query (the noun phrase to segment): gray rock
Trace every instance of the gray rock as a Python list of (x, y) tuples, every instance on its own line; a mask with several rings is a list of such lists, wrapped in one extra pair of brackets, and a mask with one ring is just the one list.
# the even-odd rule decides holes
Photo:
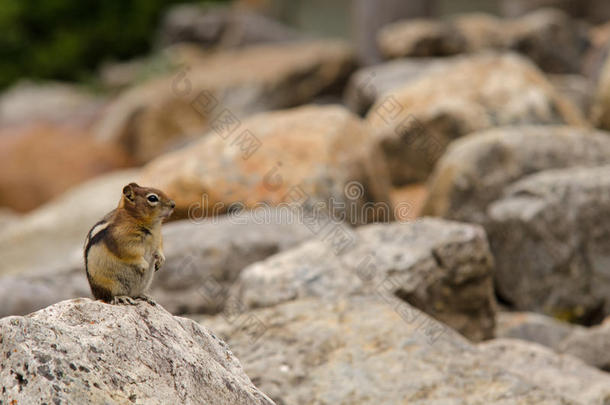
[[(278, 404), (461, 404), (604, 404), (602, 395), (609, 399), (610, 377), (574, 359), (567, 367), (557, 363), (570, 356), (558, 357), (547, 351), (543, 354), (557, 366), (549, 367), (541, 361), (527, 365), (519, 374), (510, 363), (516, 359), (498, 362), (495, 354), (472, 345), (458, 334), (405, 303), (394, 299), (383, 300), (368, 296), (328, 300), (311, 299), (299, 300), (245, 313), (241, 318), (225, 317), (203, 318), (201, 322), (225, 337), (241, 361), (247, 374)], [(506, 352), (521, 355), (523, 350)], [(571, 371), (571, 376), (561, 375), (565, 371)], [(533, 344), (523, 343), (525, 349)]]
[(26, 317), (8, 317), (0, 320), (0, 350), (2, 358), (0, 369), (0, 383), (5, 403), (109, 403), (186, 404), (203, 403), (226, 404), (274, 404), (271, 400), (253, 385), (226, 344), (206, 329), (190, 320), (174, 317), (159, 306), (154, 307), (142, 302), (135, 306), (110, 305), (85, 299), (60, 302)]
[(574, 325), (551, 318), (541, 314), (525, 312), (498, 312), (496, 319), (496, 327), (495, 334), (496, 338), (501, 338), (518, 339), (536, 343), (554, 349), (558, 347), (559, 343), (579, 327)]
[(435, 69), (382, 96), (367, 114), (367, 118), (385, 155), (394, 184), (398, 185), (426, 179), (449, 143), (460, 137), (479, 131), (500, 126), (519, 125), (568, 125), (583, 126), (585, 122), (579, 110), (568, 100), (561, 96), (542, 74), (530, 62), (515, 54), (485, 54), (457, 58), (440, 69)]
[[(164, 244), (166, 262), (161, 270), (155, 273), (151, 294), (160, 304), (173, 314), (192, 313), (216, 313), (223, 308), (228, 290), (243, 268), (315, 235), (288, 210), (265, 209), (260, 211), (248, 212), (203, 220), (188, 220), (172, 222), (163, 226)], [(50, 269), (44, 272), (28, 272), (0, 276), (0, 317), (12, 315), (24, 315), (66, 299), (91, 296), (81, 253), (74, 264), (66, 264), (67, 268)]]
[(330, 298), (363, 293), (370, 294), (395, 295), (449, 325), (471, 339), (478, 340), (493, 337), (495, 304), (491, 282), (492, 261), (484, 232), (480, 227), (429, 218), (412, 223), (399, 223), (366, 226), (347, 234), (348, 242), (338, 251), (331, 238), (322, 237), (254, 264), (244, 269), (231, 291), (231, 305), (238, 303), (243, 309), (276, 305), (282, 302), (310, 296)]
[(269, 208), (264, 210), (234, 214), (198, 221), (186, 220), (169, 223), (163, 227), (164, 245), (166, 261), (162, 269), (155, 274), (152, 295), (169, 311), (174, 314), (189, 313), (216, 313), (223, 308), (229, 288), (245, 267), (314, 236), (312, 232), (289, 211)]
[(590, 365), (601, 369), (610, 373), (610, 319), (607, 319), (603, 324), (589, 328), (580, 328), (576, 330), (562, 341), (557, 347), (557, 351), (575, 356), (581, 359)]
[(244, 10), (238, 10), (222, 7), (203, 7), (199, 5), (186, 4), (172, 7), (164, 17), (159, 33), (160, 41), (163, 45), (168, 45), (181, 42), (196, 43), (205, 47), (230, 48), (254, 44), (293, 41), (302, 37), (299, 33), (291, 28), (260, 14)]
[(607, 298), (610, 279), (608, 268), (610, 253), (607, 241), (610, 236), (610, 223), (606, 212), (610, 203), (610, 165), (594, 168), (576, 168), (545, 171), (525, 178), (509, 187), (504, 198), (491, 204), (488, 210), (490, 221), (487, 229), (496, 264), (495, 280), (497, 294), (517, 309), (540, 312), (562, 319), (590, 324), (602, 321), (604, 314), (610, 314), (610, 303)]
[(88, 92), (83, 89), (70, 84), (57, 82), (35, 83), (27, 81), (21, 81), (4, 92), (0, 97), (0, 125), (22, 125), (37, 122), (68, 123), (73, 125), (88, 126), (97, 117), (104, 103), (103, 99)]
[(610, 163), (610, 134), (576, 127), (547, 126), (520, 126), (493, 129), (467, 136), (452, 143), (435, 168), (429, 183), (430, 192), (423, 209), (425, 215), (440, 216), (455, 220), (485, 224), (488, 205), (502, 196), (503, 190), (514, 182), (528, 175), (548, 169), (578, 166), (596, 166)]
[(593, 404), (606, 405), (610, 400), (610, 376), (593, 368), (589, 367), (580, 360), (568, 355), (559, 355), (551, 350), (539, 345), (512, 339), (498, 339), (479, 344), (482, 354), (491, 364), (502, 368), (515, 376), (538, 386), (544, 387), (551, 392), (582, 404)]
[(45, 307), (67, 299), (91, 296), (90, 288), (87, 282), (84, 267), (80, 266), (65, 270), (57, 270), (46, 273), (7, 275), (0, 277), (0, 318), (12, 315), (25, 315), (41, 309)]

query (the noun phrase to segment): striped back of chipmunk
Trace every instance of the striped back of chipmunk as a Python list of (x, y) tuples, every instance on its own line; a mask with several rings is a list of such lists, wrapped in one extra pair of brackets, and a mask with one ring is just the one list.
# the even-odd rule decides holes
[(86, 272), (89, 277), (88, 260), (88, 254), (91, 247), (96, 244), (103, 240), (108, 227), (110, 224), (110, 220), (115, 211), (115, 210), (109, 213), (101, 220), (96, 223), (89, 231), (85, 240), (84, 249), (84, 257)]

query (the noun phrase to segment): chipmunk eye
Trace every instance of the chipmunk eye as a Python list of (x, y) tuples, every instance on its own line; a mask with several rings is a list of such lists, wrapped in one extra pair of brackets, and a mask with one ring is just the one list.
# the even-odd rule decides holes
[(157, 202), (159, 201), (158, 196), (154, 194), (151, 194), (147, 196), (147, 200), (152, 203)]

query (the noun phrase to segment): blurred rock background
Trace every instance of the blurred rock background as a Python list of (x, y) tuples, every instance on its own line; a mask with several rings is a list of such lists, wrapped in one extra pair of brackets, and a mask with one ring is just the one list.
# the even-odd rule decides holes
[(444, 403), (459, 397), (468, 402), (610, 404), (608, 341), (610, 334), (610, 49), (610, 4), (605, 0), (375, 0), (96, 1), (54, 0), (42, 3), (30, 1), (0, 3), (0, 128), (0, 317), (27, 314), (69, 298), (89, 296), (81, 250), (88, 229), (118, 202), (122, 186), (132, 181), (164, 189), (178, 203), (175, 215), (164, 228), (167, 263), (157, 275), (152, 294), (171, 314), (188, 316), (219, 333), (231, 345), (253, 382), (279, 404), (322, 403)]

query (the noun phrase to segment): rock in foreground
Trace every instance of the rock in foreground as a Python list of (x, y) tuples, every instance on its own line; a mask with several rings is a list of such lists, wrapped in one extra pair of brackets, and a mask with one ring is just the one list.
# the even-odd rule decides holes
[(252, 265), (243, 270), (231, 293), (231, 299), (246, 308), (264, 307), (304, 297), (325, 297), (330, 299), (340, 296), (364, 294), (397, 296), (454, 328), (469, 338), (477, 341), (493, 337), (495, 306), (492, 284), (492, 260), (484, 231), (478, 226), (428, 218), (412, 223), (377, 224), (360, 228), (348, 236), (350, 241), (341, 252), (336, 250), (332, 239), (316, 239)]
[(271, 400), (253, 385), (228, 347), (214, 335), (194, 322), (186, 319), (174, 317), (160, 307), (142, 303), (135, 306), (116, 306), (86, 299), (78, 299), (60, 303), (25, 317), (10, 317), (0, 320), (0, 351), (2, 358), (0, 369), (0, 385), (7, 404), (47, 403), (102, 403), (191, 404), (199, 403), (222, 404), (274, 404)]
[[(405, 303), (395, 300), (384, 301), (369, 297), (354, 297), (330, 302), (313, 299), (301, 300), (250, 312), (267, 329), (259, 338), (249, 326), (242, 328), (240, 322), (227, 323), (226, 318), (207, 319), (202, 322), (226, 337), (241, 360), (247, 373), (278, 403), (287, 405), (300, 404), (426, 404), (525, 404), (594, 404), (603, 405), (610, 397), (610, 377), (570, 356), (559, 356), (537, 345), (518, 342), (503, 349), (503, 355), (510, 360), (499, 361), (495, 351), (470, 344), (464, 338)], [(529, 353), (543, 352), (531, 364), (527, 364)], [(525, 353), (525, 357), (511, 359), (511, 355), (520, 356)]]

